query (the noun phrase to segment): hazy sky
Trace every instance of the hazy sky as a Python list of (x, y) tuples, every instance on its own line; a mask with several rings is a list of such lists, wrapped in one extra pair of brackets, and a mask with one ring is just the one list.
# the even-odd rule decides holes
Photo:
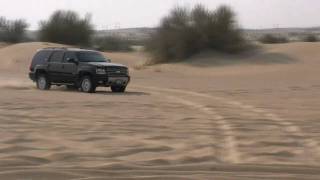
[(123, 28), (132, 27), (153, 27), (157, 25), (162, 17), (167, 14), (170, 9), (177, 5), (181, 5), (191, 7), (195, 4), (200, 3), (205, 4), (209, 9), (214, 9), (221, 4), (225, 4), (233, 7), (237, 14), (240, 25), (245, 28), (263, 28), (286, 27), (301, 27), (320, 26), (320, 0), (0, 0), (0, 16), (4, 16), (10, 19), (21, 18), (25, 19), (31, 24), (30, 29), (37, 29), (39, 20), (47, 19), (52, 12), (58, 9), (69, 9), (77, 11), (83, 16), (87, 13), (91, 13), (93, 22), (98, 29), (112, 28), (119, 27)]

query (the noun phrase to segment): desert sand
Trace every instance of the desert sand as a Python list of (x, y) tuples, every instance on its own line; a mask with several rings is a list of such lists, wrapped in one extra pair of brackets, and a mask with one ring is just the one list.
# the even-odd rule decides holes
[(62, 179), (81, 180), (122, 179), (222, 179), (231, 180), (254, 179), (320, 179), (320, 43), (295, 43), (276, 45), (263, 45), (259, 51), (242, 55), (228, 56), (212, 52), (205, 52), (190, 59), (186, 62), (152, 66), (138, 70), (134, 68), (139, 63), (148, 60), (148, 56), (140, 52), (128, 53), (104, 53), (115, 62), (126, 64), (130, 67), (132, 81), (125, 94), (114, 94), (105, 88), (99, 88), (97, 94), (87, 94), (67, 90), (63, 87), (55, 88), (49, 91), (38, 91), (27, 76), (29, 65), (33, 54), (40, 48), (59, 45), (39, 42), (5, 46), (0, 49), (1, 64), (0, 75), (0, 179), (11, 180), (58, 180)]

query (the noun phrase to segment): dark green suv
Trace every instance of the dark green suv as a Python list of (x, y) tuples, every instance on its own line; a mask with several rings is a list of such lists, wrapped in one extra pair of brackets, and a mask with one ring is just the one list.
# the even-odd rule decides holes
[(38, 88), (42, 90), (46, 90), (50, 89), (51, 85), (59, 85), (57, 86), (65, 85), (69, 88), (78, 89), (87, 93), (94, 93), (98, 86), (111, 87), (112, 92), (125, 92), (127, 86), (130, 81), (128, 69), (126, 66), (119, 64), (111, 63), (111, 60), (107, 59), (98, 51), (70, 48), (47, 48), (38, 50), (31, 63), (29, 77), (36, 82)]

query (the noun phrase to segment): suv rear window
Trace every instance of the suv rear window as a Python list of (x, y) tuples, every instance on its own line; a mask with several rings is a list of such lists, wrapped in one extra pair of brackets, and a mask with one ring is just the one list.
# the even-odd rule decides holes
[(50, 62), (62, 62), (64, 54), (64, 51), (54, 51), (50, 59)]
[(48, 60), (50, 56), (52, 51), (46, 50), (42, 50), (38, 52), (37, 52), (35, 56), (33, 57), (32, 61), (31, 68), (34, 68), (34, 66), (43, 64), (48, 61)]
[(42, 50), (44, 51), (39, 51), (33, 58), (32, 62), (34, 63), (32, 64), (42, 64), (47, 61), (50, 55), (51, 55), (51, 51), (50, 51)]

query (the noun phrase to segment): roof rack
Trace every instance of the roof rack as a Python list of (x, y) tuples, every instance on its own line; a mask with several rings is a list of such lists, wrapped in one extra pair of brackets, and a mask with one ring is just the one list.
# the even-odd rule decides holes
[(69, 48), (70, 47), (48, 47), (46, 48), (41, 48), (44, 49), (64, 49), (65, 50)]
[(44, 48), (41, 48), (36, 51), (47, 50), (62, 50), (69, 51), (67, 50), (81, 51), (81, 50), (84, 51), (95, 51), (97, 50), (93, 49), (79, 48), (69, 47), (48, 47)]

